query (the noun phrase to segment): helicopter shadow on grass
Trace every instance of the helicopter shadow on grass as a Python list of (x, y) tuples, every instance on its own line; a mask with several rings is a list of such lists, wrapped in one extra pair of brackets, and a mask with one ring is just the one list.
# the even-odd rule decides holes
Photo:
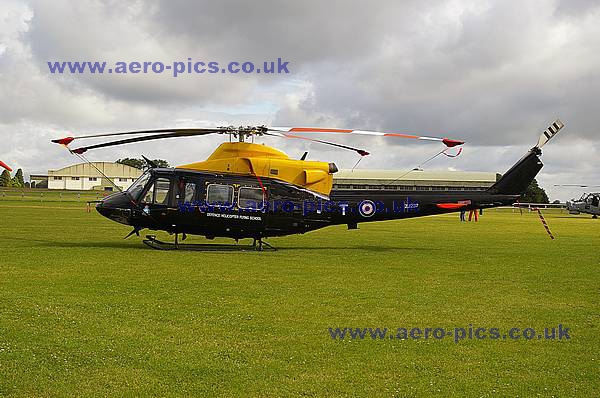
[[(276, 252), (314, 251), (316, 252), (333, 251), (339, 252), (340, 250), (347, 251), (380, 252), (417, 251), (429, 252), (442, 250), (438, 248), (422, 247), (407, 247), (388, 245), (368, 245), (346, 246), (314, 246), (310, 245), (286, 246), (280, 247), (275, 244)], [(30, 242), (36, 243), (38, 247), (77, 248), (95, 248), (100, 249), (105, 248), (139, 250), (154, 250), (141, 243), (134, 243), (126, 241), (95, 241), (73, 242), (58, 241), (39, 239), (29, 239)], [(189, 250), (183, 249), (175, 251), (193, 251), (211, 253), (243, 253), (254, 252), (256, 251), (249, 248), (243, 250), (220, 250), (216, 249), (202, 250)], [(231, 248), (236, 247), (232, 243)], [(268, 250), (263, 253), (269, 253)]]
[(594, 219), (592, 215), (583, 215), (585, 216), (577, 215), (563, 215), (559, 216), (556, 216), (552, 218), (561, 219), (581, 220), (585, 220)]
[(295, 251), (300, 251), (304, 250), (313, 251), (335, 251), (338, 255), (340, 250), (345, 251), (349, 251), (382, 252), (409, 251), (439, 251), (439, 248), (415, 247), (408, 247), (385, 245), (358, 245), (356, 246), (295, 246), (279, 247), (275, 246), (278, 252)]
[[(339, 253), (340, 250), (347, 251), (381, 252), (416, 251), (431, 252), (443, 250), (435, 247), (410, 246), (388, 245), (368, 245), (364, 244), (360, 245), (339, 246), (331, 245), (325, 246), (312, 244), (308, 245), (299, 244), (292, 246), (278, 246), (276, 242), (269, 242), (277, 252), (313, 251), (317, 252), (332, 251)], [(127, 240), (117, 241), (113, 240), (109, 241), (90, 240), (84, 241), (60, 241), (48, 239), (32, 238), (27, 238), (27, 242), (37, 247), (74, 248), (92, 248), (103, 249), (101, 248), (144, 250), (153, 250), (141, 241), (135, 241)], [(240, 253), (255, 252), (250, 245), (241, 244), (239, 250), (235, 250), (236, 244), (210, 243), (200, 243), (194, 242), (192, 245), (196, 244), (202, 246), (206, 246), (208, 250), (190, 250), (182, 249), (174, 251), (191, 251), (221, 253)], [(218, 246), (225, 246), (224, 250), (217, 249)], [(212, 244), (215, 248), (209, 248)], [(5, 238), (0, 235), (0, 239)], [(6, 240), (11, 240), (7, 236)], [(267, 250), (263, 253), (271, 252)]]
[(135, 249), (145, 249), (144, 245), (136, 245), (126, 241), (121, 242), (115, 241), (94, 241), (74, 242), (37, 239), (28, 239), (28, 241), (33, 242), (38, 244), (34, 246), (43, 247), (70, 248), (90, 248)]

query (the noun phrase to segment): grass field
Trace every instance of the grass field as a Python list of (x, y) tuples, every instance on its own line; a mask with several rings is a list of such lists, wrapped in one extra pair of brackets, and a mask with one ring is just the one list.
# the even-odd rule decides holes
[[(218, 396), (561, 396), (600, 396), (600, 219), (548, 212), (544, 213), (557, 240), (551, 242), (534, 213), (487, 211), (478, 223), (459, 223), (457, 215), (360, 225), (359, 231), (336, 227), (303, 235), (269, 240), (280, 250), (272, 253), (213, 253), (152, 251), (135, 238), (123, 240), (129, 229), (86, 211), (78, 201), (39, 201), (33, 198), (0, 197), (0, 395), (32, 396), (179, 395)], [(559, 323), (570, 329), (570, 340), (473, 340), (434, 339), (332, 340), (328, 327), (446, 328), (496, 327), (505, 332), (514, 327), (556, 327)]]

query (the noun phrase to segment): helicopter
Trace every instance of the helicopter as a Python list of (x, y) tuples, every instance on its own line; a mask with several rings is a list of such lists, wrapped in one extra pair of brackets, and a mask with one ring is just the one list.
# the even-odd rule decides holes
[(592, 218), (597, 219), (600, 212), (600, 193), (593, 193), (585, 194), (585, 192), (579, 200), (566, 201), (566, 207), (570, 214), (578, 214), (583, 213), (592, 215)]
[[(570, 214), (576, 215), (581, 213), (593, 215), (592, 216), (593, 219), (597, 219), (600, 214), (600, 193), (584, 193), (578, 200), (574, 199), (566, 202), (566, 208)], [(594, 184), (594, 186), (574, 184), (555, 184), (555, 186), (561, 186), (585, 188), (590, 187), (600, 187)]]
[[(229, 142), (223, 142), (206, 160), (170, 168), (160, 168), (147, 159), (148, 170), (125, 191), (115, 193), (97, 202), (96, 209), (105, 218), (133, 227), (127, 238), (145, 229), (163, 231), (176, 235), (173, 243), (158, 240), (155, 235), (147, 235), (143, 242), (151, 248), (163, 250), (183, 249), (198, 250), (276, 250), (263, 239), (273, 237), (300, 234), (335, 225), (346, 225), (349, 230), (357, 229), (360, 223), (417, 217), (510, 205), (521, 195), (543, 166), (540, 159), (542, 147), (565, 126), (559, 119), (540, 135), (537, 143), (495, 183), (486, 190), (419, 191), (411, 187), (383, 186), (379, 189), (353, 190), (333, 188), (333, 176), (338, 170), (336, 163), (306, 160), (307, 152), (299, 159), (292, 159), (278, 149), (254, 142), (255, 138), (266, 136), (305, 140), (354, 151), (362, 157), (370, 154), (366, 150), (307, 136), (314, 133), (381, 136), (440, 142), (446, 147), (437, 155), (458, 156), (446, 154), (448, 149), (460, 146), (465, 142), (454, 139), (348, 129), (250, 126), (246, 127), (187, 128), (131, 131), (67, 137), (53, 140), (87, 162), (83, 154), (91, 150), (138, 142), (213, 134), (229, 134)], [(181, 244), (179, 234), (184, 241), (188, 235), (199, 235), (211, 240), (217, 237), (231, 238), (237, 241), (248, 238), (253, 239), (252, 245)], [(138, 136), (70, 149), (69, 145), (76, 139), (137, 135)]]

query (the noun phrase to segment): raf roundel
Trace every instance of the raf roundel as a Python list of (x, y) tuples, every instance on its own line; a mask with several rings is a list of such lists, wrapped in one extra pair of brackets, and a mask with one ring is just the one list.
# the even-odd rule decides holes
[(370, 217), (374, 215), (376, 210), (376, 207), (373, 201), (369, 200), (364, 200), (359, 203), (358, 209), (360, 214), (364, 217)]

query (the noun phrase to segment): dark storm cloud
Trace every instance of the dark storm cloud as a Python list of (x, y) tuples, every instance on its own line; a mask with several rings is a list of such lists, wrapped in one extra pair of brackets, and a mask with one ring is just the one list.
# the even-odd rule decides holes
[[(223, 103), (228, 104), (239, 104), (250, 94), (257, 83), (253, 75), (181, 75), (175, 78), (169, 70), (159, 74), (74, 74), (50, 75), (47, 65), (47, 61), (105, 61), (111, 67), (117, 62), (162, 62), (167, 65), (177, 62), (186, 62), (190, 56), (199, 61), (219, 61), (226, 62), (232, 60), (210, 52), (192, 53), (189, 47), (179, 44), (176, 38), (164, 38), (158, 36), (159, 28), (152, 23), (153, 7), (151, 2), (60, 2), (34, 1), (32, 5), (33, 16), (30, 22), (30, 28), (24, 37), (32, 52), (32, 59), (42, 75), (60, 83), (62, 88), (77, 94), (83, 89), (89, 88), (105, 96), (134, 103), (143, 103), (173, 107), (194, 101), (199, 104)], [(261, 82), (270, 83), (267, 75)]]
[(580, 18), (598, 11), (597, 10), (600, 8), (600, 3), (595, 0), (559, 0), (556, 5), (556, 9), (555, 14), (558, 17), (567, 17)]
[(412, 6), (409, 1), (401, 5), (397, 2), (378, 2), (376, 6), (370, 2), (337, 0), (329, 1), (265, 1), (257, 2), (223, 1), (199, 1), (192, 4), (186, 1), (169, 1), (158, 1), (154, 18), (157, 29), (168, 38), (175, 34), (198, 49), (206, 50), (219, 54), (228, 53), (239, 57), (258, 60), (284, 56), (299, 67), (304, 63), (317, 63), (334, 57), (343, 62), (374, 51), (383, 33), (392, 23), (400, 24), (407, 14), (401, 10)]
[[(600, 66), (600, 30), (594, 20), (598, 9), (593, 2), (463, 2), (433, 3), (380, 2), (376, 4), (361, 2), (208, 2), (158, 1), (152, 17), (162, 38), (176, 37), (200, 52), (208, 51), (213, 54), (230, 54), (251, 59), (262, 59), (284, 55), (315, 91), (301, 105), (301, 112), (282, 109), (276, 118), (280, 123), (319, 121), (322, 113), (351, 127), (394, 129), (461, 134), (467, 141), (480, 145), (495, 145), (530, 142), (529, 134), (537, 133), (558, 116), (564, 117), (578, 136), (595, 138), (597, 121), (591, 100), (599, 91), (597, 70)], [(296, 115), (300, 120), (287, 120)]]
[[(426, 40), (397, 37), (390, 50), (374, 58), (357, 61), (357, 68), (341, 68), (334, 64), (311, 75), (315, 92), (311, 101), (304, 104), (305, 113), (322, 112), (347, 120), (364, 118), (370, 124), (377, 120), (383, 129), (406, 129), (415, 131), (459, 134), (469, 142), (480, 145), (501, 145), (530, 142), (529, 134), (539, 132), (557, 116), (564, 118), (577, 135), (591, 139), (596, 138), (598, 121), (593, 98), (599, 92), (598, 77), (600, 35), (595, 23), (588, 21), (580, 24), (569, 21), (554, 24), (551, 10), (541, 13), (539, 7), (521, 7), (516, 11), (512, 2), (499, 2), (494, 6), (476, 12), (461, 14), (457, 24), (445, 24), (445, 32), (430, 32)], [(414, 22), (427, 28), (426, 17)]]

